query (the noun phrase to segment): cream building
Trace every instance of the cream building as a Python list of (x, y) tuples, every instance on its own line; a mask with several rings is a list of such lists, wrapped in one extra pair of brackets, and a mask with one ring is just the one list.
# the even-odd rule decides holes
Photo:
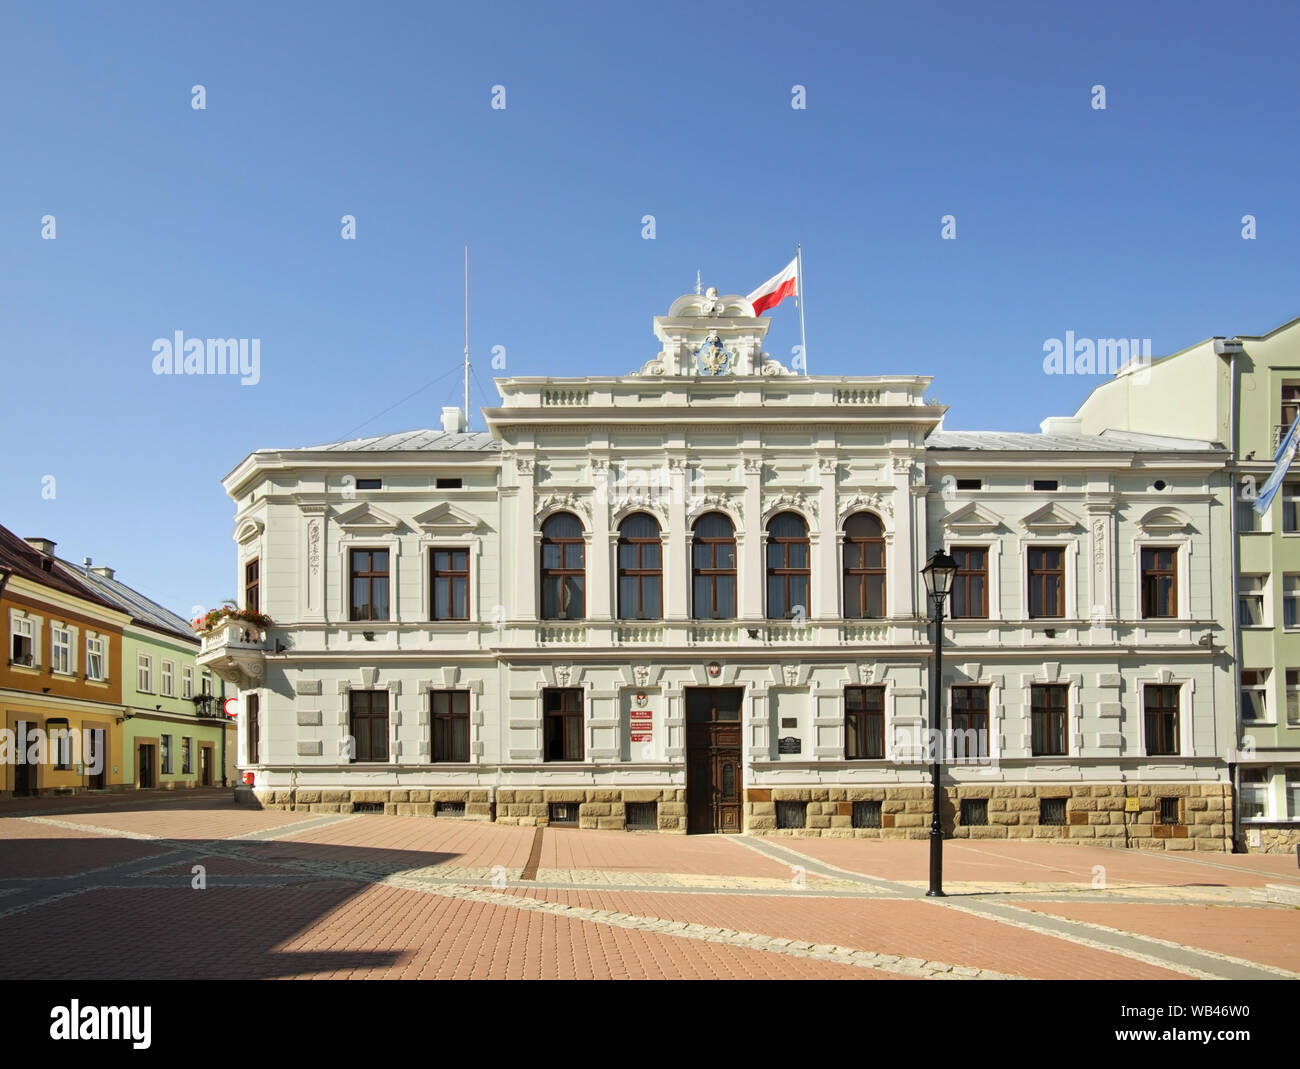
[(205, 636), (200, 661), (241, 689), (240, 756), (259, 804), (680, 832), (747, 831), (875, 837), (925, 837), (929, 826), (928, 681), (932, 644), (919, 568), (943, 546), (962, 563), (944, 635), (943, 723), (962, 732), (945, 743), (945, 829), (954, 836), (1059, 838), (1224, 851), (1230, 843), (1227, 753), (1234, 740), (1234, 698), (1226, 651), (1231, 589), (1221, 518), (1230, 499), (1225, 450), (1209, 442), (1131, 433), (1084, 434), (1077, 420), (1048, 421), (1042, 434), (946, 433), (926, 376), (796, 376), (762, 350), (768, 324), (740, 296), (683, 296), (653, 322), (659, 352), (628, 375), (497, 380), (502, 404), (486, 411), (487, 433), (466, 433), (458, 410), (444, 410), (443, 428), (249, 455), (223, 482), (235, 505), (239, 576), (254, 576), (266, 630), (233, 621)]

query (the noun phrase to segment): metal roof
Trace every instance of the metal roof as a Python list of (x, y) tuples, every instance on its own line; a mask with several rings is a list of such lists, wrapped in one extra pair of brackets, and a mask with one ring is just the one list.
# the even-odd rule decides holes
[(112, 608), (118, 608), (116, 603), (103, 597), (97, 590), (79, 582), (79, 576), (71, 577), (56, 568), (45, 569), (45, 563), (58, 558), (46, 558), (24, 540), (0, 525), (0, 571), (18, 576), (52, 589)]
[(61, 559), (57, 562), (80, 582), (91, 587), (105, 599), (128, 611), (136, 622), (178, 635), (191, 643), (198, 644), (197, 637), (185, 619), (148, 598), (115, 578), (110, 579), (87, 568)]
[(1107, 430), (1101, 435), (1082, 435), (984, 431), (936, 431), (926, 439), (926, 448), (933, 450), (1042, 451), (1087, 452), (1194, 451), (1222, 450), (1217, 444), (1196, 440)]
[(487, 432), (449, 432), (431, 429), (419, 429), (369, 437), (357, 438), (284, 450), (279, 452), (340, 451), (355, 452), (451, 451), (464, 452), (487, 452), (500, 450), (500, 442)]

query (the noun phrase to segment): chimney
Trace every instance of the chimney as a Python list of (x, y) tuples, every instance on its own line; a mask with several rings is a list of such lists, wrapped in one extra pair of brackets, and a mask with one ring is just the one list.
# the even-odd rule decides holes
[(443, 431), (447, 433), (463, 433), (467, 430), (464, 414), (459, 407), (442, 407), (441, 423)]
[(92, 558), (88, 556), (83, 558), (83, 568), (90, 569), (93, 563)]
[(90, 569), (96, 574), (110, 580), (114, 578), (115, 570), (112, 568), (105, 566), (97, 566)]
[(28, 537), (23, 539), (33, 548), (46, 557), (53, 557), (56, 544), (55, 542), (46, 538), (36, 537)]

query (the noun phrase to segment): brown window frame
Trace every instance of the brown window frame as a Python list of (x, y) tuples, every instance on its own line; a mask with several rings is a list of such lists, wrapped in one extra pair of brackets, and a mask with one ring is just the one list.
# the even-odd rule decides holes
[[(691, 586), (692, 618), (698, 620), (720, 620), (735, 619), (738, 612), (738, 599), (737, 542), (734, 524), (729, 516), (722, 512), (714, 511), (699, 516), (692, 525), (691, 556)], [(725, 521), (730, 531), (729, 536), (700, 534), (698, 528), (703, 521), (716, 516)], [(719, 581), (728, 577), (731, 581), (731, 615), (724, 615), (719, 612)], [(719, 548), (730, 546), (731, 567), (718, 566)], [(699, 595), (701, 581), (705, 583), (708, 594), (708, 606), (701, 606)], [(699, 566), (697, 550), (702, 548), (706, 551), (709, 564)]]
[[(430, 690), (430, 760), (434, 763), (448, 762), (455, 763), (467, 763), (470, 759), (471, 741), (470, 722), (470, 693), (467, 689)], [(464, 736), (463, 751), (458, 755), (456, 728), (458, 722), (463, 722)], [(441, 740), (439, 729), (442, 725)]]
[[(1029, 546), (1026, 556), (1027, 587), (1026, 611), (1029, 619), (1065, 619), (1066, 547), (1062, 545)], [(1043, 611), (1047, 603), (1047, 580), (1054, 576), (1058, 579), (1055, 612)], [(1035, 557), (1054, 552), (1059, 554), (1059, 567), (1035, 566)], [(1040, 611), (1035, 612), (1036, 593), (1039, 597)]]
[[(1031, 689), (1031, 756), (1068, 756), (1069, 748), (1068, 732), (1069, 722), (1069, 684), (1032, 684)], [(1051, 742), (1054, 737), (1058, 739), (1057, 748), (1051, 748)]]
[[(349, 619), (354, 622), (387, 621), (391, 618), (391, 550), (387, 547), (354, 547), (349, 549)], [(356, 595), (358, 581), (365, 582), (367, 595), (364, 603), (369, 614), (362, 614)], [(375, 606), (376, 602), (375, 595), (378, 583), (383, 586), (385, 613), (381, 616), (376, 614)], [(382, 572), (374, 567), (374, 554), (384, 553), (385, 561)], [(357, 560), (360, 554), (369, 554), (369, 567), (363, 570), (358, 568)]]
[(246, 719), (247, 742), (248, 764), (253, 765), (260, 764), (260, 696), (255, 691), (244, 696), (244, 708)]
[(1146, 756), (1178, 756), (1180, 752), (1181, 684), (1148, 684), (1143, 687), (1143, 703)]
[[(429, 604), (430, 619), (434, 621), (459, 621), (468, 620), (471, 595), (470, 550), (464, 546), (436, 546), (429, 549), (429, 569), (430, 573)], [(438, 588), (441, 580), (448, 584), (448, 614), (439, 614)], [(458, 614), (455, 609), (455, 584), (458, 579), (464, 582), (463, 611)], [(452, 566), (443, 569), (437, 565), (440, 553), (448, 555)], [(463, 555), (464, 561), (463, 569), (454, 567), (456, 555)]]
[[(540, 618), (546, 620), (580, 620), (586, 618), (585, 552), (586, 548), (585, 529), (579, 519), (571, 513), (561, 512), (550, 516), (542, 523), (539, 564), (539, 582)], [(547, 534), (547, 528), (560, 518), (570, 518), (580, 531), (577, 536)], [(558, 608), (548, 612), (547, 585), (558, 580), (559, 588)], [(546, 566), (547, 549), (552, 546), (559, 547), (559, 567)], [(569, 564), (569, 549), (575, 545), (579, 551), (579, 562), (576, 567)], [(573, 611), (571, 579), (577, 579), (577, 612)]]
[[(985, 546), (955, 546), (949, 551), (958, 564), (958, 569), (954, 577), (950, 600), (951, 619), (989, 619), (988, 597), (989, 593), (989, 549)], [(981, 580), (981, 594), (978, 612), (958, 612), (958, 590), (962, 590), (966, 604), (971, 604), (970, 588), (975, 577)], [(978, 569), (969, 566), (969, 557), (975, 554), (979, 555), (981, 563)]]
[[(1142, 547), (1140, 554), (1140, 573), (1141, 611), (1143, 619), (1178, 619), (1178, 548), (1170, 546)], [(1170, 581), (1167, 603), (1160, 603), (1159, 584), (1160, 580), (1167, 577)], [(1169, 567), (1160, 567), (1159, 558), (1160, 554), (1169, 554)]]
[(260, 558), (254, 558), (245, 564), (244, 571), (244, 606), (246, 610), (253, 612), (260, 612)]
[[(785, 510), (771, 517), (765, 529), (765, 605), (768, 619), (794, 619), (796, 608), (802, 607), (804, 617), (808, 617), (811, 588), (811, 545), (808, 522), (802, 515), (791, 510)], [(784, 517), (793, 517), (802, 525), (803, 535), (777, 535), (772, 533), (773, 526)], [(804, 566), (791, 565), (791, 552), (800, 546), (803, 550)], [(774, 612), (774, 591), (778, 588), (784, 605), (784, 613)], [(797, 601), (792, 593), (792, 583), (803, 582), (804, 597)], [(778, 549), (780, 563), (773, 564), (773, 548)]]
[[(951, 686), (951, 706), (949, 716), (949, 736), (952, 753), (944, 755), (953, 761), (989, 757), (990, 725), (990, 687), (986, 685)], [(966, 732), (976, 730), (976, 752), (957, 754), (956, 731)], [(971, 701), (977, 695), (981, 696), (978, 701)], [(963, 741), (969, 736), (963, 735)]]
[[(388, 763), (390, 756), (388, 733), (390, 722), (389, 693), (386, 689), (376, 690), (353, 690), (349, 692), (349, 731), (355, 744), (351, 762), (361, 764)], [(382, 741), (382, 752), (376, 752), (376, 724), (382, 722), (383, 728), (379, 737)], [(364, 722), (367, 730), (364, 735), (358, 730), (359, 722)]]
[[(548, 762), (580, 762), (584, 760), (585, 748), (584, 736), (585, 723), (584, 693), (582, 688), (559, 687), (555, 688), (544, 688), (542, 692), (543, 712), (543, 761)], [(575, 735), (570, 724), (575, 718), (578, 723), (576, 734), (576, 754), (574, 746)], [(552, 752), (557, 750), (562, 756), (552, 756)], [(558, 721), (559, 727), (554, 726)]]
[(845, 760), (882, 760), (884, 756), (884, 686), (847, 686), (844, 691), (845, 711)]
[[(663, 618), (663, 548), (662, 529), (654, 518), (647, 513), (637, 512), (623, 518), (619, 524), (616, 546), (616, 591), (618, 620), (658, 620)], [(631, 520), (642, 518), (654, 525), (655, 533), (653, 537), (646, 535), (626, 535), (624, 530)], [(625, 579), (635, 584), (635, 606), (626, 606), (623, 592)], [(654, 589), (658, 612), (650, 614), (645, 611), (646, 593), (647, 587)], [(658, 561), (658, 566), (649, 567), (644, 563), (647, 547), (653, 547)], [(636, 564), (624, 567), (624, 551), (626, 547), (633, 556)]]
[[(845, 519), (843, 532), (842, 565), (842, 593), (845, 619), (885, 619), (888, 613), (887, 576), (887, 546), (883, 521), (871, 511), (859, 511)], [(850, 526), (863, 519), (872, 521), (879, 527), (880, 535), (865, 535), (851, 531)], [(871, 589), (878, 584), (880, 613), (870, 614)], [(880, 566), (867, 565), (872, 548), (878, 550)], [(851, 593), (856, 587), (857, 612), (851, 611)]]

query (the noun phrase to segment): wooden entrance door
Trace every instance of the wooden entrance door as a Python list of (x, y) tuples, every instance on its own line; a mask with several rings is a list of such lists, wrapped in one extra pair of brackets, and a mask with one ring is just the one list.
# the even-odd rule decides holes
[(86, 749), (83, 755), (88, 789), (103, 790), (107, 782), (107, 766), (108, 756), (106, 746), (106, 730), (98, 728), (89, 728), (86, 733)]
[(201, 786), (212, 787), (212, 765), (213, 745), (200, 743), (199, 756), (199, 781)]
[(155, 746), (151, 744), (139, 744), (138, 749), (138, 781), (140, 789), (151, 789), (155, 787), (154, 771), (155, 763)]
[(742, 768), (741, 761), (743, 688), (686, 688), (687, 783), (688, 831), (692, 833), (739, 833), (742, 829)]
[(13, 794), (16, 796), (35, 795), (37, 787), (37, 766), (26, 761), (29, 750), (29, 742), (28, 733), (35, 725), (24, 720), (16, 723), (15, 740), (16, 753), (14, 758), (19, 762), (14, 765)]

